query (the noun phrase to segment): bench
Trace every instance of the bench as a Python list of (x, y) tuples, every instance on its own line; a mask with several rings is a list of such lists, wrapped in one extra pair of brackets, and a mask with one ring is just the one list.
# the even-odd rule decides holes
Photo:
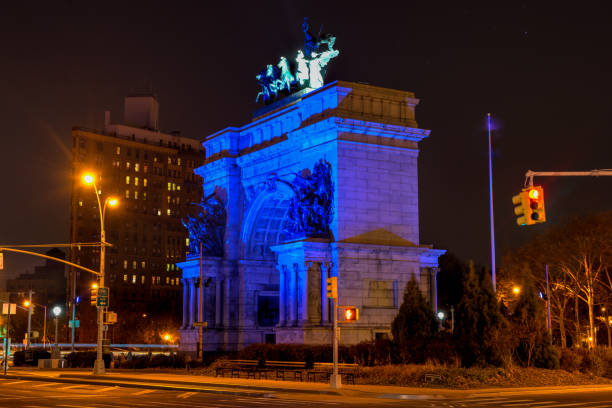
[(275, 371), (277, 381), (278, 380), (285, 380), (285, 374), (293, 374), (293, 380), (298, 381), (296, 380), (303, 381), (303, 372), (306, 366), (306, 362), (279, 361), (265, 361), (265, 367), (272, 369)]
[[(316, 382), (318, 376), (322, 381), (326, 382), (330, 380), (330, 377), (333, 372), (333, 363), (322, 362), (320, 363), (314, 363), (314, 369), (307, 372), (307, 381), (311, 381)], [(340, 363), (338, 365), (338, 373), (342, 376), (344, 376), (345, 382), (355, 384), (354, 377), (355, 379), (355, 372), (358, 367), (358, 364)]]
[(216, 368), (216, 376), (220, 376), (225, 377), (225, 373), (229, 373), (232, 378), (240, 378), (241, 371), (242, 372), (246, 373), (247, 378), (255, 378), (264, 376), (267, 378), (266, 370), (261, 368), (259, 361), (255, 360), (228, 360), (222, 365)]

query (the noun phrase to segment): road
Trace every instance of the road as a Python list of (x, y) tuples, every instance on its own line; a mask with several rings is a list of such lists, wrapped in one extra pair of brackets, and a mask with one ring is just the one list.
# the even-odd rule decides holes
[(521, 395), (465, 395), (461, 397), (449, 397), (437, 399), (419, 399), (413, 396), (407, 396), (403, 399), (391, 395), (386, 398), (358, 398), (342, 396), (330, 396), (295, 394), (278, 394), (272, 393), (259, 396), (247, 396), (188, 391), (159, 390), (133, 387), (66, 383), (49, 381), (21, 380), (0, 377), (0, 408), (11, 407), (35, 408), (52, 407), (75, 408), (142, 407), (155, 407), (160, 408), (175, 407), (179, 408), (272, 407), (308, 408), (321, 407), (386, 407), (393, 406), (418, 407), (445, 407), (449, 408), (472, 407), (500, 407), (573, 408), (612, 408), (612, 391), (541, 394), (528, 393)]

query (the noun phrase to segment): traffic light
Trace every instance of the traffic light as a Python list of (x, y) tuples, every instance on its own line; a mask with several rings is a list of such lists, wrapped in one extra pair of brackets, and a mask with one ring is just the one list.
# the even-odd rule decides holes
[(533, 223), (542, 223), (546, 221), (544, 203), (544, 199), (543, 188), (540, 186), (533, 186), (528, 189), (528, 193), (529, 203), (531, 211), (531, 218), (533, 221)]
[(533, 186), (522, 189), (521, 193), (513, 197), (512, 201), (516, 206), (514, 209), (515, 214), (519, 216), (516, 223), (520, 226), (529, 225), (545, 222), (546, 218), (545, 219), (544, 198), (542, 186)]
[(97, 299), (98, 289), (96, 284), (96, 287), (92, 287), (90, 290), (91, 295), (90, 300), (90, 304), (93, 306), (97, 306)]
[(337, 277), (330, 277), (326, 279), (326, 288), (327, 298), (330, 298), (337, 299)]
[(345, 307), (343, 312), (344, 316), (344, 320), (348, 322), (353, 322), (358, 320), (359, 318), (359, 309), (351, 306), (352, 307)]

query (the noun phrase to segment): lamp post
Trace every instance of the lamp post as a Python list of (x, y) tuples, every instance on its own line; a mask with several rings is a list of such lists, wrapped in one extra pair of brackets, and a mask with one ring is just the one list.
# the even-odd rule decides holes
[(55, 327), (55, 344), (53, 349), (52, 358), (59, 359), (60, 355), (58, 343), (58, 317), (61, 313), (62, 310), (60, 306), (56, 306), (52, 309), (53, 315), (54, 313)]
[(28, 300), (24, 302), (24, 306), (28, 308), (28, 322), (26, 340), (26, 349), (28, 350), (30, 349), (31, 337), (31, 327), (32, 305), (32, 289), (30, 289), (29, 292), (29, 300)]
[[(100, 237), (101, 241), (100, 254), (100, 263), (99, 288), (104, 288), (105, 250), (106, 245), (105, 238), (104, 219), (107, 205), (113, 206), (117, 205), (117, 199), (113, 198), (106, 198), (103, 208), (100, 199), (101, 192), (96, 185), (94, 176), (90, 174), (86, 174), (83, 178), (84, 182), (93, 186), (97, 199), (100, 218)], [(103, 315), (104, 307), (98, 305), (98, 322), (97, 345), (97, 357), (94, 366), (94, 375), (100, 375), (105, 373), (105, 368), (102, 356), (103, 324)]]
[(43, 349), (46, 349), (46, 324), (47, 310), (46, 305), (42, 305), (31, 301), (31, 296), (29, 300), (24, 301), (24, 307), (28, 307), (28, 323), (27, 348), (30, 348), (31, 324), (31, 317), (33, 305), (34, 306), (42, 307), (44, 310), (43, 335)]

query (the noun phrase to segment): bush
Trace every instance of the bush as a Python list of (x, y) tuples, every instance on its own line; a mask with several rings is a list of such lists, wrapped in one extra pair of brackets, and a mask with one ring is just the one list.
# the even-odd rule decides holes
[(561, 350), (560, 363), (560, 368), (569, 372), (574, 372), (579, 371), (582, 365), (582, 355), (578, 351), (573, 349), (564, 348)]
[(590, 373), (596, 376), (602, 376), (606, 370), (606, 368), (604, 365), (604, 361), (599, 355), (592, 351), (588, 351), (584, 356), (581, 367), (581, 371), (586, 373)]
[(65, 356), (65, 358), (67, 361), (68, 367), (75, 368), (93, 368), (97, 355), (96, 351), (82, 351), (78, 352), (72, 352)]

